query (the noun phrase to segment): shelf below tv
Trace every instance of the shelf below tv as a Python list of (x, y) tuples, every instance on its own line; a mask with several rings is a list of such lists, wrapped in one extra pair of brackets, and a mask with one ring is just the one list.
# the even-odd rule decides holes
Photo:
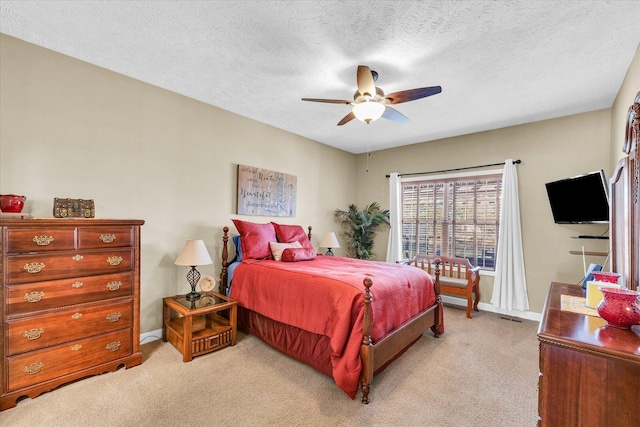
[(582, 251), (572, 250), (571, 249), (570, 254), (577, 255), (596, 256), (601, 256), (605, 257), (609, 254), (606, 252)]

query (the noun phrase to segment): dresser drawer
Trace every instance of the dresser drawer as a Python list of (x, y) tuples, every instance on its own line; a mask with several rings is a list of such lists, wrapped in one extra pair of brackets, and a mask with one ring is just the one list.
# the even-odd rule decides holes
[(79, 252), (75, 251), (60, 253), (9, 256), (7, 261), (8, 267), (8, 283), (22, 283), (96, 274), (105, 274), (132, 270), (133, 260), (133, 249), (116, 249), (107, 251), (89, 251)]
[(111, 227), (107, 228), (103, 227), (97, 228), (99, 227), (80, 227), (78, 230), (78, 249), (93, 249), (102, 248), (125, 247), (130, 247), (133, 243), (133, 227)]
[(91, 276), (6, 286), (6, 313), (9, 315), (49, 309), (113, 298), (128, 296), (132, 294), (132, 286), (133, 280), (132, 273), (125, 273), (96, 276)]
[(132, 301), (124, 301), (116, 304), (81, 306), (71, 310), (67, 310), (25, 319), (9, 321), (6, 330), (8, 341), (7, 354), (12, 355), (47, 347), (87, 337), (130, 327), (132, 326)]
[(75, 250), (75, 228), (26, 228), (14, 229), (10, 228), (6, 230), (7, 253), (37, 252), (59, 250)]
[(132, 354), (132, 337), (131, 330), (126, 329), (118, 331), (68, 343), (7, 358), (8, 362), (8, 390), (11, 391), (36, 384), (75, 372), (128, 356)]

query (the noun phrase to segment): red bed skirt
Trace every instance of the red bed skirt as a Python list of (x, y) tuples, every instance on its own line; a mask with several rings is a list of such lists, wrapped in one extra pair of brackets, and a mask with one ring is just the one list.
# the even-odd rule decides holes
[(278, 351), (294, 359), (311, 366), (318, 371), (332, 377), (331, 351), (329, 337), (308, 332), (295, 327), (278, 322), (242, 307), (238, 307), (238, 328), (258, 338)]
[[(312, 333), (293, 326), (284, 324), (239, 306), (237, 316), (238, 328), (258, 338), (276, 350), (296, 360), (306, 364), (326, 375), (332, 377), (332, 371), (330, 341), (328, 337)], [(421, 338), (420, 335), (389, 361), (378, 369), (375, 374), (380, 373)], [(441, 330), (445, 326), (441, 324)]]

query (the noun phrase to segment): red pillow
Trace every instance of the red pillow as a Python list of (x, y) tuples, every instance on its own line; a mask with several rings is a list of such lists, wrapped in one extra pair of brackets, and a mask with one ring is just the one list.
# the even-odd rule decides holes
[(297, 241), (301, 244), (303, 248), (309, 249), (315, 251), (307, 235), (304, 231), (302, 227), (298, 225), (283, 225), (272, 222), (271, 224), (274, 226), (277, 237), (277, 241), (281, 243), (291, 243)]
[(282, 252), (281, 261), (286, 262), (292, 262), (312, 260), (316, 258), (316, 254), (315, 250), (311, 249), (301, 248), (287, 248)]
[(276, 235), (272, 223), (260, 224), (234, 219), (232, 219), (241, 237), (241, 242), (242, 256), (243, 260), (258, 259), (272, 259), (272, 256), (269, 244), (270, 241), (276, 241)]

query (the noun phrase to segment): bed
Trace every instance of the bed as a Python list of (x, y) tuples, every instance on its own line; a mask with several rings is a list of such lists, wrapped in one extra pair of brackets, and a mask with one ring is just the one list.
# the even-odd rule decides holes
[(229, 227), (223, 227), (222, 269), (220, 291), (238, 301), (238, 327), (262, 340), (277, 350), (333, 378), (339, 388), (353, 399), (361, 388), (363, 403), (368, 403), (373, 377), (403, 353), (430, 328), (436, 337), (444, 332), (443, 307), (439, 289), (439, 269), (433, 278), (423, 270), (407, 265), (317, 255), (311, 244), (311, 226), (306, 234), (301, 226), (271, 223), (263, 224), (233, 220), (240, 235), (232, 238), (236, 246), (236, 256), (229, 263), (228, 256)]

